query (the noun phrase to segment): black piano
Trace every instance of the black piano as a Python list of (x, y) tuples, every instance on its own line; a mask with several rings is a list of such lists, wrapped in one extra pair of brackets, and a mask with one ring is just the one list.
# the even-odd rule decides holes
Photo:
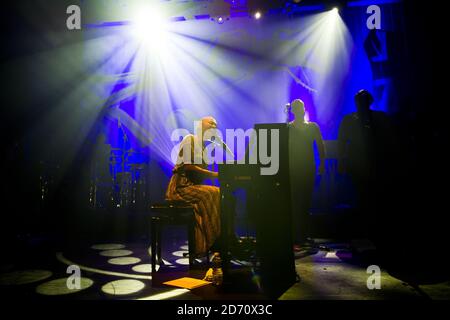
[[(219, 165), (219, 180), (221, 188), (221, 254), (223, 263), (224, 279), (224, 285), (232, 280), (230, 261), (233, 257), (233, 250), (229, 240), (234, 233), (234, 213), (235, 207), (233, 193), (238, 187), (246, 190), (247, 198), (247, 213), (253, 217), (256, 231), (256, 253), (259, 264), (258, 270), (263, 291), (269, 298), (277, 298), (296, 282), (296, 276), (292, 237), (292, 232), (288, 151), (288, 129), (286, 124), (255, 124), (257, 142), (260, 141), (260, 129), (266, 129), (270, 140), (273, 130), (279, 130), (279, 168), (277, 173), (273, 175), (261, 175), (261, 167), (258, 155), (256, 164), (250, 164), (247, 156), (246, 164), (228, 163)], [(258, 148), (253, 146), (253, 152), (257, 152)], [(269, 146), (269, 155), (273, 150)]]

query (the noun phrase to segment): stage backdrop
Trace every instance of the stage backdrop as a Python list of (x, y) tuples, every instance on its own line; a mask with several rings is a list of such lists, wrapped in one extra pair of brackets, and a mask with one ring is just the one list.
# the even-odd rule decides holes
[[(212, 115), (217, 119), (220, 128), (252, 128), (255, 123), (287, 121), (283, 105), (299, 97), (306, 103), (307, 119), (318, 123), (326, 140), (336, 139), (341, 119), (345, 114), (355, 111), (353, 95), (363, 87), (373, 93), (376, 100), (374, 109), (392, 112), (397, 108), (392, 93), (394, 85), (389, 66), (389, 41), (401, 32), (401, 4), (382, 1), (382, 30), (369, 30), (366, 24), (368, 17), (365, 6), (349, 5), (338, 12), (325, 7), (292, 15), (281, 11), (264, 15), (260, 20), (250, 16), (219, 16), (223, 10), (214, 15), (193, 17), (193, 3), (184, 8), (188, 19), (173, 19), (163, 26), (152, 24), (140, 25), (134, 20), (136, 15), (132, 9), (116, 10), (116, 16), (99, 19), (95, 16), (92, 1), (87, 1), (84, 7), (90, 14), (83, 30), (84, 44), (83, 60), (92, 81), (88, 103), (98, 115), (95, 125), (101, 127), (98, 131), (104, 133), (106, 143), (112, 147), (112, 157), (118, 158), (111, 167), (112, 174), (132, 169), (120, 163), (125, 155), (130, 163), (157, 163), (168, 178), (172, 164), (170, 156), (175, 143), (170, 138), (174, 129), (185, 128), (192, 132), (194, 121), (203, 116)], [(164, 189), (164, 180), (157, 188)], [(183, 10), (176, 13), (183, 18)]]

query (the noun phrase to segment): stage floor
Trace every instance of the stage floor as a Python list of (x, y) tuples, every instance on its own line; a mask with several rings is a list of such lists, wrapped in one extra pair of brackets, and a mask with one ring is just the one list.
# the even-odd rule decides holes
[[(36, 245), (23, 251), (14, 259), (2, 262), (0, 278), (0, 291), (3, 297), (9, 298), (50, 299), (78, 299), (97, 300), (141, 299), (148, 300), (173, 299), (193, 300), (266, 299), (264, 293), (259, 290), (258, 275), (249, 261), (232, 260), (233, 271), (238, 280), (225, 290), (209, 285), (191, 290), (163, 285), (155, 285), (163, 279), (169, 280), (187, 276), (201, 279), (207, 271), (206, 259), (200, 262), (195, 269), (189, 271), (187, 258), (182, 256), (187, 250), (187, 244), (183, 237), (175, 233), (164, 238), (163, 255), (165, 266), (160, 269), (156, 278), (152, 279), (149, 246), (145, 241), (128, 243), (117, 241), (94, 243), (77, 246), (72, 245), (70, 249), (55, 250), (48, 247)], [(340, 243), (330, 240), (317, 240), (315, 246), (297, 252), (295, 263), (300, 280), (278, 298), (282, 300), (341, 300), (450, 299), (450, 281), (437, 283), (415, 285), (394, 277), (381, 268), (381, 289), (368, 290), (367, 285), (367, 266), (377, 263), (375, 251), (370, 250), (370, 245), (363, 241)], [(66, 269), (71, 265), (79, 266), (81, 273), (80, 289), (69, 289), (67, 285), (68, 274)]]

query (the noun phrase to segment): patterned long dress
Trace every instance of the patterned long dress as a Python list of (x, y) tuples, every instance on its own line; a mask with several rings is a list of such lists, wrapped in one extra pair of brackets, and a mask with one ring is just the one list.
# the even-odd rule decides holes
[[(206, 253), (220, 235), (220, 189), (214, 186), (202, 185), (201, 182), (205, 177), (196, 172), (184, 170), (185, 163), (194, 163), (195, 156), (200, 157), (204, 146), (198, 150), (194, 147), (197, 137), (191, 135), (187, 135), (180, 144), (180, 150), (178, 156), (178, 160), (173, 170), (173, 174), (169, 183), (166, 193), (166, 200), (182, 200), (192, 205), (194, 209), (196, 222), (195, 227), (195, 242), (196, 254), (199, 255)], [(190, 150), (190, 157), (183, 157), (183, 150)], [(196, 164), (206, 169), (206, 165), (203, 161), (202, 164)], [(189, 143), (190, 149), (186, 148)]]

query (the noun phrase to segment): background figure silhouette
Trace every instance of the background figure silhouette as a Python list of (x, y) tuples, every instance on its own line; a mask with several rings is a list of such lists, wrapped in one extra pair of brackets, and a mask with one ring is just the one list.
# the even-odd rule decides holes
[[(338, 139), (339, 157), (338, 169), (341, 174), (348, 173), (356, 189), (357, 205), (360, 217), (373, 218), (382, 206), (387, 208), (388, 197), (394, 194), (388, 190), (392, 184), (387, 180), (393, 177), (394, 147), (396, 142), (393, 125), (388, 115), (383, 112), (370, 110), (370, 106), (375, 102), (372, 96), (367, 90), (360, 90), (355, 96), (356, 112), (346, 115), (341, 122)], [(370, 221), (365, 220), (364, 224), (369, 227), (366, 232), (370, 232), (370, 226), (377, 228), (374, 218)]]
[(289, 162), (291, 186), (291, 196), (293, 219), (293, 237), (294, 243), (300, 244), (305, 242), (309, 234), (309, 210), (311, 206), (316, 172), (314, 153), (314, 141), (316, 144), (319, 152), (320, 160), (319, 173), (324, 173), (324, 165), (325, 149), (321, 133), (318, 125), (313, 122), (309, 122), (304, 119), (305, 115), (305, 107), (303, 101), (296, 99), (291, 104), (291, 111), (295, 116), (295, 120), (289, 124)]

